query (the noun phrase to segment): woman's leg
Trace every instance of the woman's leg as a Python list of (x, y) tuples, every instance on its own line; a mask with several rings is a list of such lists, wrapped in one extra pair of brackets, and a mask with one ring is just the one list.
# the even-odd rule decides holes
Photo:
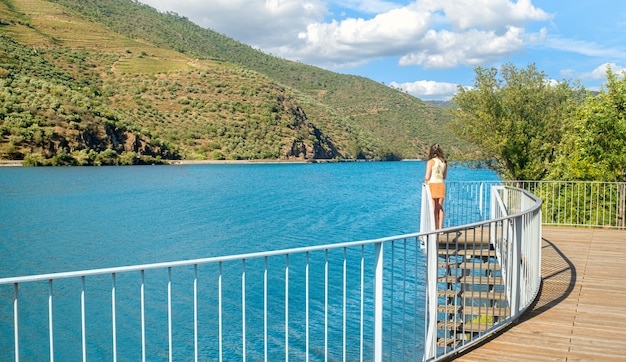
[(438, 229), (442, 229), (443, 227), (444, 214), (443, 203), (444, 199), (443, 198), (433, 199), (434, 205), (434, 210), (435, 228)]
[(433, 226), (436, 231), (438, 223), (438, 218), (437, 203), (436, 199), (432, 199), (432, 207), (434, 219), (434, 224)]

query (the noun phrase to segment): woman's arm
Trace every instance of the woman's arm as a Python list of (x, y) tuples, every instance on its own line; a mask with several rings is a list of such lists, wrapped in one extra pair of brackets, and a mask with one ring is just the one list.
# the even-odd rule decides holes
[(424, 181), (426, 184), (430, 180), (432, 172), (432, 167), (434, 163), (434, 161), (435, 160), (431, 159), (427, 162), (426, 174), (425, 175)]

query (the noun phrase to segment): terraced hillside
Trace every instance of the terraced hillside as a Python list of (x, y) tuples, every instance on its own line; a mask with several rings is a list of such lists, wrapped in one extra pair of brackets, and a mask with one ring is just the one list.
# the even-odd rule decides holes
[(462, 140), (447, 128), (448, 118), (443, 110), (399, 91), (365, 78), (340, 74), (270, 56), (222, 35), (200, 27), (175, 14), (163, 14), (148, 6), (129, 0), (56, 0), (1, 0), (0, 5), (0, 80), (0, 159), (25, 159), (28, 164), (118, 164), (156, 162), (168, 159), (392, 159), (421, 157), (429, 143), (440, 142), (459, 157), (471, 155), (476, 148)]

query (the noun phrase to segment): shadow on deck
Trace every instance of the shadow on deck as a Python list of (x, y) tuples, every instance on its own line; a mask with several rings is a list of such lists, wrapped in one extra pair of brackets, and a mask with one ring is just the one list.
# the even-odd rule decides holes
[(502, 331), (475, 348), (457, 357), (457, 361), (519, 361), (523, 360), (544, 361), (613, 361), (626, 359), (626, 264), (624, 257), (626, 253), (626, 231), (615, 230), (556, 227), (543, 227), (542, 266), (542, 285), (539, 296), (534, 305), (522, 315), (519, 322)]

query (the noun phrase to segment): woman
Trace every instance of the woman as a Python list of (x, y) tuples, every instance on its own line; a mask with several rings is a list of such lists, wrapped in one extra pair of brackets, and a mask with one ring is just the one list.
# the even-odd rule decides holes
[(443, 151), (439, 145), (440, 144), (433, 144), (430, 148), (424, 182), (429, 185), (430, 190), (433, 201), (434, 218), (435, 224), (435, 229), (442, 229), (443, 227), (444, 212), (443, 205), (446, 190), (444, 181), (447, 175), (447, 163), (445, 159)]

